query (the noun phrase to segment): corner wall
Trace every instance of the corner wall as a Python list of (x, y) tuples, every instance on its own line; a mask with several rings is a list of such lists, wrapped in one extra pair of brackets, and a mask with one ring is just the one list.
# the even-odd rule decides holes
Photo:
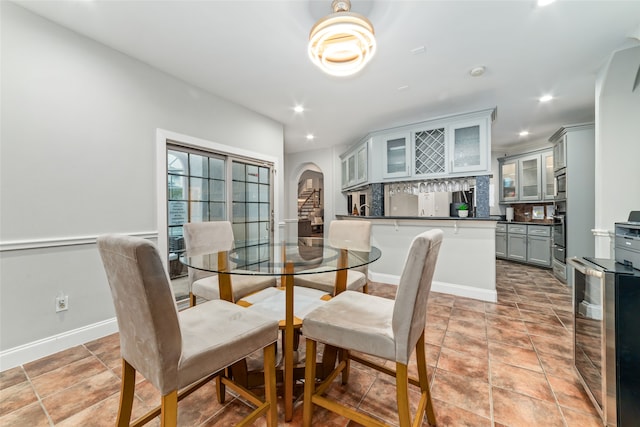
[(611, 56), (610, 60), (599, 76), (596, 87), (596, 109), (595, 170), (596, 174), (595, 193), (595, 234), (596, 257), (613, 258), (613, 241), (614, 223), (626, 221), (631, 210), (640, 210), (640, 167), (638, 163), (640, 156), (640, 84), (634, 89), (640, 70), (640, 44), (635, 46), (614, 52)]

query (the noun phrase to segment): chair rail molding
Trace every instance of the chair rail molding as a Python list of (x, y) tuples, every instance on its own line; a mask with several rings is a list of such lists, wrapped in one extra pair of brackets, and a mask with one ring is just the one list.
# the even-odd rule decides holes
[[(51, 238), (31, 239), (7, 241), (0, 242), (0, 252), (37, 249), (57, 247), (75, 246), (84, 245), (95, 244), (98, 235), (90, 235), (88, 236), (72, 236)], [(156, 240), (158, 235), (158, 231), (141, 231), (137, 232), (122, 232), (122, 234), (139, 237), (151, 240)]]

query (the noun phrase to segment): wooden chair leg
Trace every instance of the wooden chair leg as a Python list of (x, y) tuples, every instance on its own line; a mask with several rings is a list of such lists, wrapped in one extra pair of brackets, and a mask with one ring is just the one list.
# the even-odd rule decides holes
[[(432, 426), (436, 426), (436, 419), (432, 399), (430, 392), (426, 359), (424, 331), (423, 331), (416, 345), (416, 355), (419, 379), (420, 386), (422, 393), (426, 394), (426, 400), (425, 411), (428, 423)], [(418, 414), (415, 416), (422, 416), (422, 414)]]
[(196, 305), (196, 297), (191, 291), (189, 294), (190, 307), (192, 307)]
[(269, 408), (267, 412), (267, 427), (277, 427), (278, 416), (277, 411), (276, 377), (275, 366), (275, 351), (276, 345), (275, 343), (264, 348), (263, 352), (264, 354), (264, 373), (265, 395), (265, 399), (269, 404)]
[(224, 369), (224, 374), (217, 377), (216, 378), (216, 389), (217, 399), (220, 404), (224, 404), (226, 397), (226, 388), (222, 380), (222, 376), (228, 376), (228, 369)]
[(178, 394), (177, 390), (175, 390), (166, 395), (162, 396), (161, 411), (161, 427), (177, 427), (177, 416)]
[(407, 365), (397, 362), (396, 365), (396, 382), (397, 402), (400, 427), (407, 427), (411, 425), (411, 420), (408, 393), (408, 370)]
[(367, 294), (369, 293), (369, 289), (368, 284), (369, 284), (368, 279), (364, 286), (362, 292), (363, 290), (363, 293)]
[(342, 371), (342, 376), (341, 381), (342, 385), (346, 385), (349, 382), (350, 366), (349, 351), (345, 349), (341, 349), (339, 350), (340, 358), (340, 362), (344, 361), (345, 363), (345, 367)]
[(313, 409), (312, 398), (315, 391), (316, 363), (316, 356), (317, 342), (307, 338), (306, 343), (305, 379), (303, 401), (303, 427), (310, 427), (313, 414)]
[(122, 359), (122, 375), (120, 395), (120, 401), (117, 419), (117, 426), (120, 427), (129, 426), (132, 410), (135, 386), (135, 379), (136, 373), (135, 368), (124, 359)]

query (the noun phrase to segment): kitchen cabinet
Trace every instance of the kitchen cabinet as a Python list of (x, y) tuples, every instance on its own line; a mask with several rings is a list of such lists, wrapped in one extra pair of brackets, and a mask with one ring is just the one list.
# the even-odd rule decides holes
[(535, 225), (527, 225), (527, 263), (548, 267), (551, 267), (552, 262), (551, 241), (551, 226)]
[(507, 241), (506, 224), (502, 223), (498, 223), (496, 226), (496, 234), (495, 238), (496, 242), (495, 244), (496, 250), (495, 248), (497, 258), (507, 258)]
[(541, 185), (542, 191), (542, 199), (548, 201), (554, 200), (555, 191), (554, 182), (554, 155), (552, 151), (541, 154), (543, 171), (541, 177), (542, 181)]
[[(564, 260), (574, 257), (594, 257), (596, 252), (595, 243), (592, 231), (595, 227), (595, 153), (595, 127), (593, 122), (573, 125), (563, 126), (548, 139), (553, 144), (554, 152), (560, 157), (558, 162), (554, 156), (555, 176), (565, 178), (565, 200), (555, 200), (555, 212), (563, 213), (565, 218), (565, 244), (563, 256), (556, 260), (557, 265), (554, 269), (557, 273), (557, 277), (562, 279), (567, 277)], [(636, 188), (629, 182), (630, 188)], [(569, 274), (568, 279), (573, 280)]]
[(383, 178), (400, 178), (409, 176), (410, 154), (410, 141), (409, 132), (401, 132), (384, 135), (381, 137), (383, 156)]
[(554, 172), (562, 170), (566, 167), (566, 135), (562, 135), (557, 138), (553, 147), (553, 166)]
[(553, 200), (553, 174), (552, 170), (553, 152), (551, 149), (547, 149), (499, 159), (500, 185), (500, 202), (504, 203), (527, 202), (535, 202)]
[[(495, 116), (495, 108), (470, 113), (448, 116), (426, 121), (373, 132), (369, 135), (368, 168), (366, 183), (396, 182), (414, 180), (487, 175), (491, 173), (490, 159), (491, 141), (491, 124)], [(348, 175), (350, 168), (348, 162), (343, 165), (343, 189), (353, 186)], [(341, 156), (341, 160), (345, 161), (351, 150)], [(356, 174), (356, 181), (360, 181)]]
[(352, 149), (341, 156), (341, 185), (342, 189), (346, 189), (364, 184), (367, 182), (368, 168), (368, 139), (366, 139)]
[(552, 266), (551, 238), (551, 225), (547, 225), (511, 223), (507, 224), (503, 223), (498, 223), (496, 227), (496, 257), (508, 259), (549, 268)]
[(448, 157), (447, 152), (446, 131), (446, 127), (436, 127), (423, 130), (416, 130), (412, 133), (413, 137), (413, 151), (414, 157), (413, 176), (418, 177), (428, 177), (441, 175), (447, 172), (447, 163)]
[(526, 225), (512, 224), (507, 224), (507, 258), (509, 259), (526, 262), (527, 252), (527, 238), (526, 233), (527, 227)]
[(452, 124), (449, 128), (451, 136), (451, 141), (450, 145), (451, 151), (451, 173), (472, 172), (484, 171), (488, 169), (488, 162), (490, 150), (488, 146), (488, 131), (487, 133), (488, 120), (477, 119), (471, 121)]
[(500, 201), (516, 201), (519, 199), (518, 178), (518, 160), (509, 160), (500, 162), (500, 181), (501, 185), (500, 190)]
[(526, 156), (518, 160), (520, 166), (518, 180), (520, 192), (520, 201), (536, 201), (541, 200), (541, 156), (539, 155), (534, 155)]

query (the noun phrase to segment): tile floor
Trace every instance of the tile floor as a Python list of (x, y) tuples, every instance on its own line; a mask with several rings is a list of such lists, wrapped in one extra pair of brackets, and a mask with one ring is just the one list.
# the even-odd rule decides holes
[[(426, 334), (428, 367), (439, 426), (561, 426), (578, 427), (601, 426), (596, 412), (578, 381), (572, 367), (571, 298), (567, 287), (554, 279), (550, 271), (499, 260), (497, 266), (498, 303), (487, 303), (471, 299), (436, 293), (430, 295)], [(117, 412), (120, 374), (119, 341), (115, 334), (0, 373), (0, 425), (4, 427), (17, 426), (113, 426)], [(370, 413), (391, 424), (397, 424), (394, 387), (389, 377), (354, 363), (350, 383), (346, 386), (334, 385), (329, 394), (345, 403)], [(208, 384), (181, 402), (179, 409), (179, 425), (184, 426), (228, 426), (248, 412), (248, 407), (229, 396), (225, 405), (218, 405), (213, 384)], [(145, 381), (138, 377), (134, 418), (159, 403), (159, 394)], [(354, 426), (345, 419), (318, 409), (314, 417), (314, 426)], [(372, 293), (393, 298), (394, 286), (372, 283)], [(297, 401), (293, 421), (282, 425), (301, 426), (302, 404)], [(416, 392), (412, 396), (414, 404), (418, 397)], [(150, 425), (159, 425), (156, 418)], [(265, 425), (263, 418), (256, 424)]]

